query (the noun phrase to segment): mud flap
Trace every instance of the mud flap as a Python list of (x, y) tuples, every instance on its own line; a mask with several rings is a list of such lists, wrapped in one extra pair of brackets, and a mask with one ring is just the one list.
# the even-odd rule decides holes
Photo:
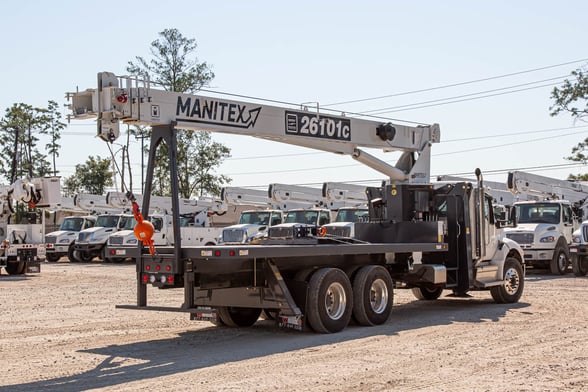
[(34, 260), (26, 262), (25, 273), (40, 273), (41, 271), (41, 264), (39, 260)]

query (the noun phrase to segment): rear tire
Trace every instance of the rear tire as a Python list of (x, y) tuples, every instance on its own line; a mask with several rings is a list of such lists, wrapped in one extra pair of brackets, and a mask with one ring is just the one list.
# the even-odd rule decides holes
[(74, 251), (74, 258), (82, 262), (91, 262), (94, 257), (92, 253), (88, 251)]
[(419, 300), (426, 300), (430, 301), (433, 300), (437, 300), (441, 295), (443, 291), (442, 287), (425, 286), (421, 287), (416, 287), (411, 289), (414, 296)]
[(561, 275), (565, 274), (569, 264), (568, 256), (564, 248), (557, 246), (554, 252), (553, 258), (550, 263), (550, 270), (552, 274), (557, 274)]
[(504, 304), (507, 303), (514, 303), (518, 302), (523, 292), (524, 286), (524, 276), (523, 269), (520, 263), (516, 258), (508, 257), (505, 262), (504, 268), (503, 283), (502, 285), (493, 287), (490, 290), (492, 297), (496, 303)]
[(56, 262), (60, 259), (60, 255), (59, 255), (55, 253), (46, 253), (46, 255), (47, 261), (52, 262)]
[(583, 256), (579, 256), (575, 255), (576, 256), (572, 256), (572, 267), (574, 275), (579, 277), (586, 276), (588, 273), (588, 258)]
[(383, 266), (370, 265), (361, 268), (355, 276), (353, 283), (353, 315), (358, 324), (368, 326), (379, 325), (385, 323), (388, 319), (392, 310), (393, 300), (393, 283), (389, 273)]
[(313, 330), (319, 333), (334, 333), (343, 330), (348, 324), (352, 316), (353, 302), (353, 297), (351, 284), (348, 277), (342, 270), (335, 268), (322, 268), (317, 271), (311, 276), (308, 287), (309, 296), (308, 294), (306, 314), (309, 324)]
[(25, 263), (24, 261), (14, 262), (7, 261), (7, 263), (5, 267), (6, 272), (10, 275), (21, 275), (25, 273), (25, 267), (26, 269)]
[(261, 309), (255, 308), (227, 307), (218, 307), (218, 315), (220, 319), (226, 326), (231, 327), (248, 327), (253, 325), (258, 319), (261, 313)]
[(70, 262), (71, 262), (73, 263), (81, 261), (76, 258), (76, 252), (74, 249), (73, 242), (69, 247), (67, 256)]

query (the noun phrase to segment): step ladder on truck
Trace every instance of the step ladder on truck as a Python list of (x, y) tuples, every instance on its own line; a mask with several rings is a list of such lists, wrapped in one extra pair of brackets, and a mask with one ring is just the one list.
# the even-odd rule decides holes
[[(178, 203), (176, 132), (198, 130), (251, 136), (350, 156), (385, 175), (391, 184), (368, 189), (369, 222), (355, 223), (355, 242), (344, 242), (310, 234), (305, 240), (284, 238), (281, 243), (252, 245), (242, 244), (208, 247), (183, 246), (178, 231), (173, 247), (143, 248), (136, 260), (137, 304), (117, 306), (126, 309), (186, 312), (194, 320), (206, 320), (232, 327), (246, 327), (255, 324), (263, 309), (273, 313), (278, 326), (302, 330), (309, 328), (320, 333), (332, 333), (344, 330), (353, 316), (359, 325), (377, 325), (387, 322), (392, 309), (394, 287), (413, 289), (419, 299), (437, 299), (445, 289), (461, 297), (474, 290), (488, 291), (497, 303), (517, 303), (524, 289), (524, 262), (520, 245), (502, 236), (502, 227), (493, 219), (491, 198), (484, 193), (482, 175), (478, 169), (476, 183), (462, 182), (436, 187), (429, 183), (431, 144), (440, 141), (439, 125), (409, 126), (328, 114), (311, 108), (293, 106), (288, 108), (153, 89), (147, 82), (103, 72), (98, 75), (98, 87), (69, 94), (73, 119), (98, 118), (98, 136), (109, 143), (117, 139), (121, 123), (153, 126), (142, 211), (148, 215), (156, 152), (161, 142), (168, 144), (172, 202)], [(166, 306), (148, 305), (148, 294), (156, 295), (152, 288), (184, 290), (181, 304)], [(396, 165), (391, 165), (364, 150), (369, 148), (402, 152)], [(417, 264), (411, 255), (421, 251), (421, 260)], [(174, 222), (179, 222), (180, 216), (174, 207)]]

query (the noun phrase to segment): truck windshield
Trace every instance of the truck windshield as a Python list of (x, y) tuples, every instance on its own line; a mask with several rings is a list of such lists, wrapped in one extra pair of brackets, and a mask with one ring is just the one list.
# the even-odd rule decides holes
[(532, 204), (523, 204), (515, 205), (516, 211), (517, 222), (522, 223), (551, 223), (556, 224), (560, 222), (561, 210), (560, 204), (556, 203), (536, 203)]
[(284, 221), (286, 223), (296, 223), (316, 225), (318, 218), (318, 211), (311, 211), (297, 210), (295, 211), (288, 211)]
[(95, 226), (98, 227), (116, 227), (119, 220), (119, 216), (113, 215), (102, 215), (97, 218), (97, 220)]
[(131, 230), (135, 227), (137, 222), (134, 218), (129, 216), (130, 217), (123, 216), (122, 218), (121, 216), (120, 229), (123, 230)]
[(60, 226), (60, 230), (67, 231), (81, 231), (84, 222), (84, 218), (78, 217), (68, 217), (63, 220)]
[(270, 212), (258, 211), (254, 211), (252, 212), (243, 212), (239, 220), (239, 224), (246, 224), (265, 225), (269, 224)]
[(361, 222), (368, 222), (368, 209), (342, 209), (337, 212), (336, 222), (354, 222), (352, 223)]

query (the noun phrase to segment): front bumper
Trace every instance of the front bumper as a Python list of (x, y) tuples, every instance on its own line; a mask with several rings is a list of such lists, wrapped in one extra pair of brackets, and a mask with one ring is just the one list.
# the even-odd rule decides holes
[(100, 243), (99, 244), (81, 243), (75, 243), (74, 246), (74, 250), (78, 251), (93, 252), (97, 252), (101, 250), (103, 248), (104, 244)]

